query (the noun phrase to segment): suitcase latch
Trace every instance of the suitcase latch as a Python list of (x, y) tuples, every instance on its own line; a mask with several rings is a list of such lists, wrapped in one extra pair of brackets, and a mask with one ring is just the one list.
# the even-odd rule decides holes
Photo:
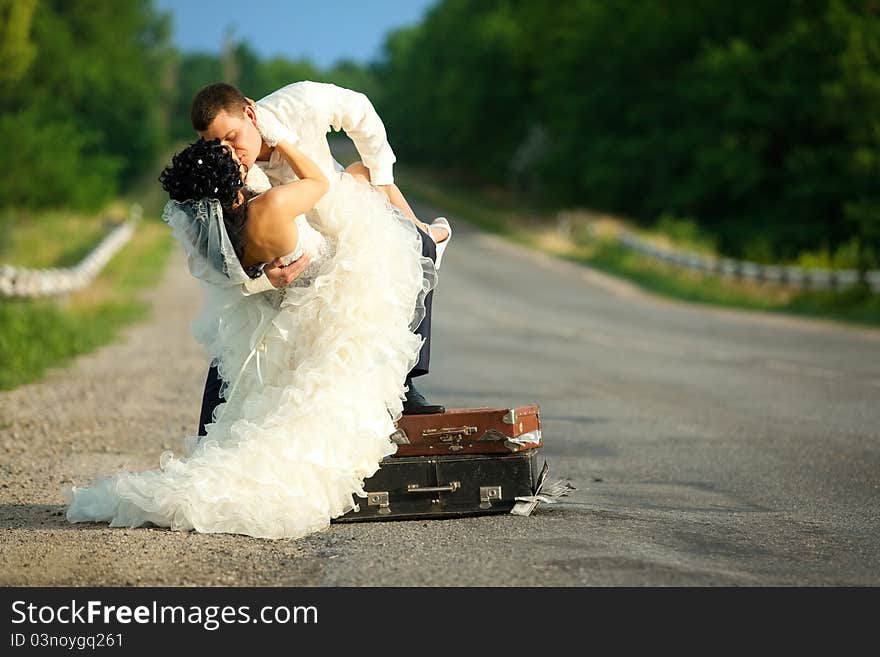
[(492, 500), (501, 500), (501, 486), (488, 486), (486, 487), (480, 487), (480, 503), (479, 508), (483, 509), (487, 509), (491, 508)]
[(501, 420), (505, 423), (513, 426), (517, 428), (519, 432), (523, 432), (523, 424), (520, 420), (517, 414), (517, 409), (511, 407)]
[(391, 441), (399, 445), (407, 445), (411, 444), (405, 431), (399, 428), (390, 436)]
[(378, 514), (390, 514), (389, 496), (389, 492), (368, 492), (367, 497), (367, 502), (368, 506), (379, 506)]
[(449, 451), (458, 451), (464, 448), (460, 444), (463, 437), (477, 433), (477, 426), (464, 426), (462, 427), (449, 427), (433, 429), (426, 429), (422, 431), (422, 437), (438, 439), (441, 443), (448, 443)]

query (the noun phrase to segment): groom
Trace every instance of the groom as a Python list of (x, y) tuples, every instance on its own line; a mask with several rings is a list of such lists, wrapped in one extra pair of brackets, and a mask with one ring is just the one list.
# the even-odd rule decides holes
[[(293, 143), (315, 161), (328, 175), (343, 170), (367, 181), (386, 194), (389, 201), (415, 222), (422, 241), (422, 255), (431, 258), (439, 267), (438, 245), (444, 250), (451, 235), (444, 223), (424, 224), (419, 221), (393, 180), (392, 167), (396, 158), (387, 140), (384, 125), (365, 95), (330, 84), (303, 81), (286, 86), (255, 103), (231, 85), (220, 83), (207, 86), (196, 95), (191, 105), (191, 122), (197, 133), (205, 139), (218, 139), (231, 146), (248, 170), (247, 185), (258, 192), (295, 179), (295, 175), (282, 156), (261, 137), (267, 129)], [(443, 413), (444, 406), (429, 403), (414, 387), (411, 379), (428, 373), (430, 353), (431, 305), (433, 294), (432, 290), (425, 298), (425, 317), (415, 332), (424, 339), (418, 360), (406, 379), (407, 390), (403, 414)], [(249, 295), (287, 286), (300, 275), (308, 264), (306, 256), (285, 267), (277, 260), (266, 267), (262, 276), (243, 285), (242, 294)], [(332, 158), (326, 136), (330, 129), (344, 130), (354, 143), (362, 160), (345, 169)], [(211, 422), (214, 409), (220, 402), (220, 378), (216, 367), (211, 365), (204, 390), (198, 435), (206, 435), (205, 425)]]

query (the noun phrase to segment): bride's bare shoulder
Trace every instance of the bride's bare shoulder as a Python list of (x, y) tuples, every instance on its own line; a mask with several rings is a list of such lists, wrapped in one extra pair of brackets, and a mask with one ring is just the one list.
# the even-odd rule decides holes
[(277, 252), (275, 256), (285, 255), (295, 249), (298, 239), (298, 228), (295, 221), (296, 215), (284, 201), (281, 195), (273, 194), (273, 189), (253, 198), (249, 201), (247, 222), (245, 227), (248, 241), (255, 246), (259, 246), (261, 251)]
[(302, 179), (279, 185), (271, 188), (257, 197), (251, 200), (251, 205), (256, 204), (258, 211), (266, 214), (270, 217), (293, 218), (308, 211), (312, 208), (323, 193), (317, 186), (317, 181), (310, 179)]
[(248, 202), (248, 215), (249, 223), (252, 219), (258, 223), (266, 223), (276, 221), (282, 221), (286, 218), (292, 219), (289, 194), (283, 194), (280, 187), (274, 187), (252, 198)]

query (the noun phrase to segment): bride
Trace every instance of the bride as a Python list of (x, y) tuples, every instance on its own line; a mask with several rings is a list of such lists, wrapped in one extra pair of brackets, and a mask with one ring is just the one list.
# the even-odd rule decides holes
[[(389, 204), (386, 195), (344, 172), (331, 184), (318, 166), (288, 141), (276, 145), (299, 179), (254, 196), (242, 183), (248, 171), (231, 149), (218, 141), (199, 140), (177, 154), (160, 178), (171, 198), (162, 215), (186, 250), (191, 272), (202, 281), (206, 303), (193, 325), (196, 339), (205, 345), (223, 380), (223, 399), (205, 436), (186, 438), (185, 457), (162, 453), (158, 469), (137, 473), (123, 471), (68, 492), (67, 520), (109, 522), (110, 526), (134, 527), (149, 523), (178, 530), (233, 533), (269, 538), (295, 538), (327, 527), (330, 520), (356, 508), (353, 496), (366, 497), (362, 481), (376, 472), (382, 459), (397, 449), (389, 438), (402, 411), (405, 377), (417, 359), (421, 341), (411, 330), (422, 320), (425, 296), (437, 281), (433, 263), (421, 255), (421, 243), (412, 220)], [(311, 258), (303, 274), (287, 289), (244, 297), (239, 285), (259, 273), (261, 266), (279, 257), (287, 264), (301, 257)]]

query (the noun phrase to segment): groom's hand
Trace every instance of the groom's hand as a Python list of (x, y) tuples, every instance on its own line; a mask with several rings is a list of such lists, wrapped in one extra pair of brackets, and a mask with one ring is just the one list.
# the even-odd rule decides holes
[(281, 258), (277, 258), (264, 268), (263, 272), (275, 288), (283, 288), (288, 286), (302, 274), (310, 262), (310, 256), (307, 252), (297, 260), (286, 266), (283, 265)]
[(279, 142), (283, 141), (296, 145), (299, 141), (298, 137), (273, 114), (269, 110), (257, 105), (252, 105), (255, 119), (255, 125), (264, 143), (270, 147), (274, 148)]

